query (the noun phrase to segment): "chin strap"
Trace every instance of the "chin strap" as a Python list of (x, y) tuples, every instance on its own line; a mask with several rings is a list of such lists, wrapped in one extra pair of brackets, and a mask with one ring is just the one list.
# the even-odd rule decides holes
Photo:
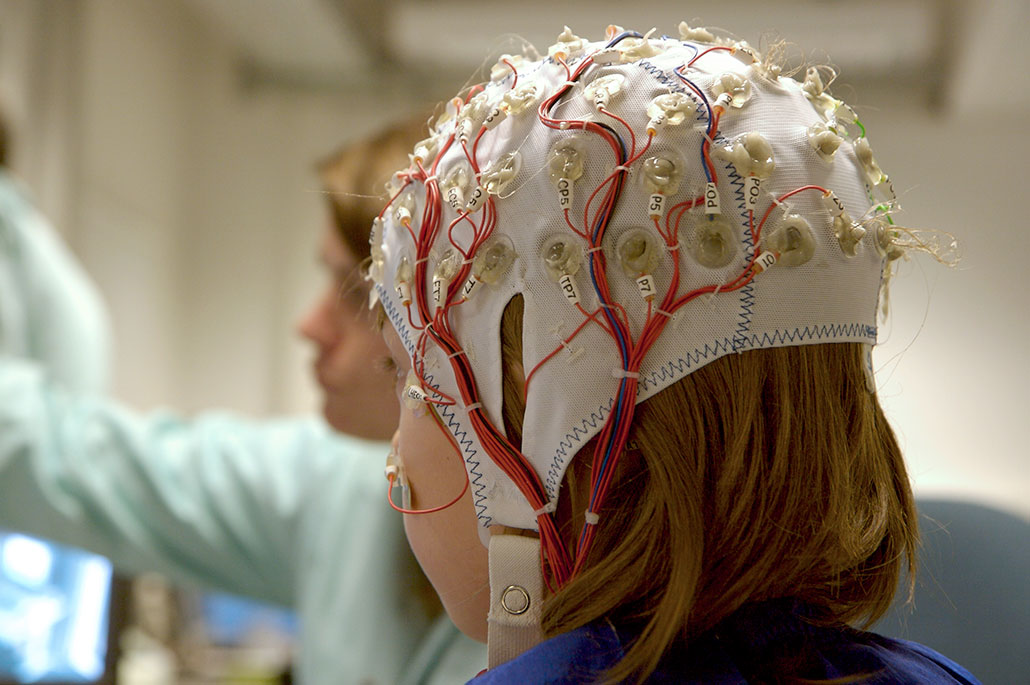
[(543, 587), (540, 564), (540, 543), (538, 538), (512, 535), (492, 535), (489, 542), (490, 607), (488, 617), (488, 668), (493, 668), (514, 658), (543, 641), (540, 624), (542, 613)]

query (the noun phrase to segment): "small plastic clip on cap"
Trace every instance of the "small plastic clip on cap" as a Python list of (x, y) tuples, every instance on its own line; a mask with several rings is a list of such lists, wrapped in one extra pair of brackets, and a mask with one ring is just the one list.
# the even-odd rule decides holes
[(556, 500), (550, 500), (538, 509), (534, 511), (534, 516), (537, 517), (542, 516), (540, 515), (550, 514), (556, 511)]

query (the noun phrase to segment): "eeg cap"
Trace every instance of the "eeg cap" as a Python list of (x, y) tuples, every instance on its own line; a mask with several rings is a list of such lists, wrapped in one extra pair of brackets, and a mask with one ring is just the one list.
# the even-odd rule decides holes
[[(497, 523), (531, 530), (553, 510), (568, 462), (590, 438), (607, 429), (602, 442), (618, 452), (620, 427), (637, 404), (716, 358), (753, 349), (834, 342), (876, 343), (876, 310), (883, 277), (902, 250), (889, 214), (895, 192), (871, 153), (864, 129), (852, 110), (825, 90), (828, 71), (810, 67), (800, 82), (745, 44), (725, 41), (681, 23), (680, 38), (642, 36), (613, 28), (605, 42), (585, 41), (566, 29), (542, 60), (506, 55), (492, 68), (491, 79), (452, 101), (412, 156), (412, 166), (394, 177), (391, 202), (373, 227), (371, 272), (377, 296), (414, 361), (407, 394), (411, 402), (432, 402), (463, 452), (478, 517), (484, 526)], [(516, 294), (524, 297), (523, 367), (529, 379), (520, 456), (503, 446), (500, 327), (503, 309)]]

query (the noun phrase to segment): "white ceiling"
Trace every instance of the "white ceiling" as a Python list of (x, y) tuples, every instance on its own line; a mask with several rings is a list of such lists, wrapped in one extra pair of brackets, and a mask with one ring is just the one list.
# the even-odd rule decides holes
[(599, 36), (610, 22), (643, 31), (653, 28), (674, 35), (680, 19), (697, 26), (732, 27), (736, 35), (756, 44), (772, 32), (796, 43), (806, 56), (817, 61), (831, 60), (853, 81), (895, 75), (907, 79), (948, 67), (940, 58), (940, 41), (953, 0), (871, 0), (863, 3), (838, 0), (796, 0), (772, 4), (768, 0), (696, 1), (685, 11), (682, 1), (656, 0), (632, 7), (624, 0), (576, 0), (558, 5), (551, 0), (527, 0), (519, 3), (466, 0), (383, 0), (377, 3), (358, 0), (184, 0), (205, 22), (232, 37), (252, 73), (258, 73), (266, 85), (354, 88), (355, 81), (406, 78), (423, 86), (436, 79), (450, 86), (458, 78), (471, 74), (487, 54), (499, 52), (516, 44), (515, 33), (542, 48), (550, 44), (564, 23), (586, 36)]
[(342, 66), (358, 65), (364, 51), (354, 44), (344, 18), (332, 10), (332, 3), (321, 0), (183, 0), (213, 29), (230, 37), (246, 59), (272, 71), (297, 72), (313, 72), (338, 69)]

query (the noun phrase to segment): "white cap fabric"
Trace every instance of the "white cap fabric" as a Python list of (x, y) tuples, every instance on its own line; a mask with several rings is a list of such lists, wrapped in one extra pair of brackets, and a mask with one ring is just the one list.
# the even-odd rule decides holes
[[(506, 304), (517, 294), (524, 296), (523, 369), (532, 372), (521, 447), (553, 504), (569, 460), (604, 426), (625, 373), (619, 346), (597, 321), (589, 321), (571, 341), (563, 342), (586, 320), (545, 265), (544, 253), (557, 239), (577, 248), (582, 265), (570, 277), (583, 309), (604, 320), (589, 263), (600, 256), (566, 224), (549, 161), (567, 139), (583, 161), (582, 176), (572, 183), (570, 221), (584, 231), (584, 208), (592, 193), (616, 170), (617, 158), (604, 138), (574, 123), (563, 129), (544, 126), (538, 112), (540, 103), (563, 88), (569, 76), (558, 58), (564, 57), (573, 73), (593, 54), (594, 61), (549, 112), (555, 119), (605, 123), (623, 140), (630, 158), (647, 144), (649, 127), (655, 130), (649, 149), (629, 166), (602, 244), (611, 299), (624, 310), (634, 344), (649, 317), (667, 316), (658, 310), (679, 260), (678, 294), (715, 286), (675, 311), (640, 365), (635, 402), (642, 402), (698, 368), (725, 355), (759, 348), (837, 342), (875, 343), (878, 295), (891, 247), (883, 207), (893, 196), (850, 109), (824, 92), (818, 70), (810, 70), (804, 83), (781, 75), (745, 45), (704, 43), (708, 35), (686, 28), (681, 39), (626, 36), (605, 42), (582, 42), (566, 30), (544, 60), (506, 56), (460, 109), (454, 104), (415, 153), (430, 178), (407, 182), (373, 229), (373, 275), (379, 300), (408, 350), (414, 354), (424, 333), (418, 302), (435, 312), (433, 275), (455, 244), (467, 252), (476, 229), (514, 250), (514, 261), (491, 283), (479, 283), (465, 302), (458, 282), (445, 316), (471, 367), (483, 413), (502, 431), (500, 320)], [(464, 453), (478, 516), (484, 526), (496, 523), (534, 530), (539, 514), (492, 457), (464, 407), (453, 358), (430, 341), (424, 345), (425, 393), (435, 399), (434, 387), (457, 403), (437, 408)], [(718, 102), (723, 110), (709, 150), (730, 242), (720, 243), (717, 223), (703, 206), (686, 210), (675, 233), (680, 249), (670, 251), (649, 213), (654, 187), (646, 183), (645, 165), (655, 156), (677, 169), (676, 190), (665, 195), (662, 228), (677, 203), (705, 196), (708, 182), (702, 152), (711, 114)], [(650, 304), (641, 296), (648, 286), (623, 271), (619, 245), (631, 231), (647, 236), (656, 255), (648, 274), (657, 293)], [(426, 217), (427, 185), (439, 188), (439, 229), (432, 245), (427, 245), (424, 282), (412, 283), (409, 307), (401, 280), (419, 258), (415, 243)], [(635, 134), (635, 151), (626, 126), (594, 106), (607, 97), (607, 110), (623, 119)], [(473, 171), (457, 134), (465, 134), (481, 175)], [(724, 289), (749, 270), (755, 277), (741, 289)], [(494, 191), (477, 207), (476, 186)], [(756, 247), (751, 235), (768, 212)], [(591, 203), (591, 215), (600, 207), (603, 190)], [(459, 220), (470, 200), (476, 211)], [(707, 253), (698, 235), (708, 236)]]

